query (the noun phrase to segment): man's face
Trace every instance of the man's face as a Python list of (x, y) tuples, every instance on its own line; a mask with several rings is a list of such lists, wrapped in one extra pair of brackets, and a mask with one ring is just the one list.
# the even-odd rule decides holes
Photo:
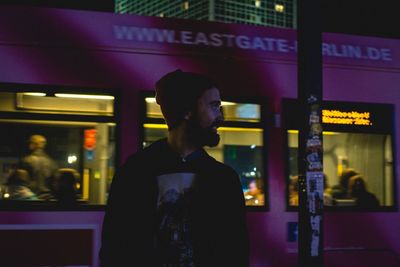
[(197, 145), (202, 146), (206, 146), (213, 147), (218, 145), (220, 138), (217, 129), (223, 121), (223, 117), (221, 109), (221, 100), (219, 90), (216, 88), (212, 88), (205, 91), (197, 101), (197, 108), (188, 122), (188, 135), (191, 142)]

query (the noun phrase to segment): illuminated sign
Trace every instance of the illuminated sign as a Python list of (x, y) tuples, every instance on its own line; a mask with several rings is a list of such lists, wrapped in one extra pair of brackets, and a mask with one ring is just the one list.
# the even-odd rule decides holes
[(356, 125), (363, 125), (368, 126), (372, 125), (370, 113), (370, 112), (347, 111), (331, 110), (322, 110), (322, 122), (325, 124), (335, 124)]
[[(297, 53), (297, 41), (292, 38), (276, 37), (267, 34), (265, 35), (261, 34), (257, 36), (246, 34), (236, 34), (228, 32), (211, 32), (166, 28), (142, 27), (127, 25), (113, 25), (114, 38), (121, 41), (151, 43), (162, 43), (167, 44), (204, 47), (215, 47), (234, 48), (244, 50), (250, 50), (293, 54)], [(359, 60), (367, 60), (387, 62), (393, 61), (393, 52), (391, 48), (387, 47), (375, 47), (363, 45), (347, 43), (340, 43), (322, 42), (321, 46), (322, 50), (322, 55), (327, 57), (348, 58)], [(281, 4), (275, 4), (275, 11), (281, 13), (285, 11), (285, 6)]]
[(84, 130), (84, 148), (87, 150), (92, 150), (96, 148), (97, 130), (95, 129), (88, 129)]
[[(321, 114), (313, 114), (317, 117), (320, 115), (323, 127), (324, 135), (328, 131), (332, 133), (342, 132), (392, 134), (394, 122), (393, 114), (394, 114), (394, 104), (368, 103), (349, 102), (329, 101), (324, 101), (321, 105), (322, 109)], [(304, 114), (307, 114), (305, 107), (301, 105), (300, 101), (296, 99), (284, 99), (283, 106), (283, 124), (286, 130), (296, 130), (301, 129), (303, 120), (305, 119)], [(315, 118), (306, 118), (311, 122)]]

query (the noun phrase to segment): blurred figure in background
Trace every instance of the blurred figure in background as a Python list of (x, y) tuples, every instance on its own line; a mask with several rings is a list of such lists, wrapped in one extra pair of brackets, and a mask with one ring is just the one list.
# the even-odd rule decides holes
[(248, 185), (248, 191), (244, 194), (245, 200), (246, 205), (255, 206), (265, 205), (264, 204), (264, 196), (260, 182), (259, 178), (258, 180), (251, 180)]
[(349, 197), (354, 198), (355, 200), (356, 206), (362, 208), (376, 208), (380, 206), (379, 202), (375, 195), (367, 190), (367, 187), (365, 181), (361, 175), (354, 175), (356, 176), (352, 176), (349, 180), (349, 189), (348, 193)]
[(352, 176), (360, 174), (358, 172), (351, 168), (348, 168), (344, 170), (343, 171), (339, 178), (339, 184), (333, 186), (332, 189), (332, 197), (335, 199), (344, 199), (348, 198), (348, 188), (349, 180)]
[(329, 185), (327, 176), (324, 172), (323, 177), (324, 175), (324, 205), (328, 206), (332, 206), (333, 204), (332, 192), (332, 188)]
[(59, 169), (59, 173), (56, 177), (54, 185), (54, 196), (58, 202), (62, 205), (71, 205), (75, 204), (77, 199), (76, 190), (76, 184), (79, 179), (80, 174), (74, 169), (70, 168), (63, 168)]
[(45, 149), (47, 141), (45, 137), (41, 135), (32, 135), (29, 140), (29, 145), (30, 154), (22, 158), (17, 167), (28, 171), (30, 178), (28, 185), (31, 190), (41, 199), (51, 199), (51, 185), (54, 178), (57, 172), (57, 165), (53, 159), (45, 152)]
[(299, 189), (298, 180), (298, 176), (292, 176), (290, 179), (288, 188), (289, 190), (289, 205), (292, 206), (298, 206), (299, 204)]
[(28, 186), (27, 186), (29, 182), (30, 178), (29, 179), (29, 174), (26, 170), (22, 169), (16, 169), (8, 178), (6, 185), (7, 187), (7, 192), (2, 196), (5, 198), (16, 200), (36, 200), (38, 199), (35, 193), (34, 194)]

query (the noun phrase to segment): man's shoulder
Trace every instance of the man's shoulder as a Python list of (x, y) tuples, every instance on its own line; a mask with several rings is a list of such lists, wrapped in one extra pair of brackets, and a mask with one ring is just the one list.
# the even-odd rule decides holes
[(211, 171), (219, 173), (217, 174), (222, 176), (227, 178), (238, 177), (238, 175), (236, 171), (230, 166), (211, 157), (209, 157), (209, 161), (211, 165), (212, 163), (212, 168), (208, 169)]
[(161, 152), (164, 149), (166, 141), (163, 139), (153, 143), (149, 146), (142, 149), (128, 156), (128, 157), (123, 165), (123, 167), (125, 167), (133, 165), (139, 165), (156, 161), (156, 158)]

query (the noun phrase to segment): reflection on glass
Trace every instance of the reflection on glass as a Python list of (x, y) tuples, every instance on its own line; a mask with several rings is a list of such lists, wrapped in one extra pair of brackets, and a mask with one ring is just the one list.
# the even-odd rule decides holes
[[(377, 206), (393, 206), (393, 180), (392, 165), (393, 161), (392, 150), (392, 141), (390, 135), (382, 134), (348, 133), (344, 132), (324, 132), (323, 151), (324, 149), (323, 164), (325, 179), (325, 205), (348, 206), (356, 206), (360, 208), (373, 208)], [(289, 175), (288, 192), (288, 204), (293, 206), (298, 205), (297, 166), (298, 142), (298, 131), (288, 130), (288, 137)]]

